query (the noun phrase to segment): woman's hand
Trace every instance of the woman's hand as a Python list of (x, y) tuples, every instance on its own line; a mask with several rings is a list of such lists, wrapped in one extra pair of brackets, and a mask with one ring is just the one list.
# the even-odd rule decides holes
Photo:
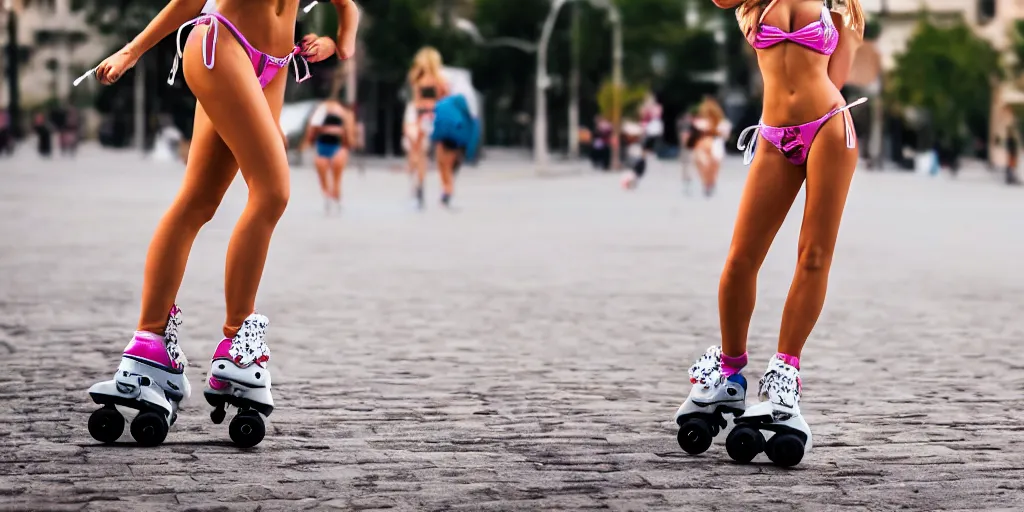
[(110, 85), (118, 80), (130, 69), (136, 65), (140, 55), (129, 46), (126, 46), (116, 53), (105, 59), (96, 67), (96, 79), (101, 83), (105, 85)]
[(309, 34), (304, 36), (301, 42), (302, 54), (309, 62), (314, 63), (323, 61), (336, 53), (336, 44), (330, 37), (319, 37), (315, 34)]

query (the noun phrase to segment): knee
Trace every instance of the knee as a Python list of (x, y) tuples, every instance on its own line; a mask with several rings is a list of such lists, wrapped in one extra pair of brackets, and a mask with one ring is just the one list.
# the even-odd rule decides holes
[(192, 194), (180, 196), (176, 204), (181, 223), (190, 226), (197, 228), (201, 227), (211, 220), (214, 216), (219, 206), (220, 202), (219, 198), (207, 197)]
[(809, 243), (800, 247), (798, 257), (798, 267), (800, 270), (816, 272), (826, 270), (830, 264), (832, 252), (820, 244)]
[(760, 266), (760, 260), (738, 251), (731, 251), (726, 261), (722, 277), (723, 281), (748, 278), (756, 275)]
[(260, 217), (272, 222), (276, 222), (283, 214), (288, 204), (290, 196), (290, 190), (288, 186), (280, 186), (276, 187), (269, 187), (254, 194), (251, 192), (250, 202), (255, 206)]

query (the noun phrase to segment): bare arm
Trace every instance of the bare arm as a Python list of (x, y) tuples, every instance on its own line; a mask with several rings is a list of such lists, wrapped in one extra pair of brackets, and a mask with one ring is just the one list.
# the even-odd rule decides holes
[(350, 58), (355, 54), (356, 41), (360, 15), (358, 8), (354, 0), (330, 0), (335, 7), (339, 17), (339, 25), (337, 37), (337, 53), (339, 58), (343, 60)]
[(171, 0), (137, 37), (125, 47), (136, 59), (149, 50), (165, 37), (175, 31), (183, 24), (199, 15), (206, 2), (202, 0)]
[(357, 136), (356, 118), (353, 110), (346, 108), (344, 112), (345, 131), (346, 143), (347, 147), (354, 150), (359, 149), (357, 146), (358, 141)]
[(849, 77), (855, 55), (863, 41), (863, 27), (851, 27), (845, 24), (842, 16), (838, 13), (832, 13), (833, 22), (839, 30), (840, 36), (837, 48), (830, 58), (828, 65), (828, 76), (838, 89), (842, 89)]
[[(118, 80), (127, 70), (132, 68), (143, 54), (183, 24), (199, 15), (206, 2), (202, 0), (171, 0), (139, 35), (117, 52), (103, 61), (95, 68), (96, 78), (102, 84), (109, 85)], [(75, 81), (76, 86), (86, 75)]]

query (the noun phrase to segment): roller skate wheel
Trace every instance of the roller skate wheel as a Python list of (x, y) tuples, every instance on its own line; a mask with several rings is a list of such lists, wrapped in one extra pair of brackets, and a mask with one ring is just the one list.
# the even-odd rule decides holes
[(160, 445), (165, 439), (168, 432), (168, 425), (164, 417), (154, 412), (142, 412), (132, 422), (130, 428), (131, 433), (136, 442), (142, 446), (150, 447)]
[(226, 416), (226, 412), (223, 407), (218, 407), (210, 413), (210, 417), (214, 424), (221, 424), (224, 420)]
[(236, 415), (229, 424), (229, 435), (232, 441), (238, 446), (244, 448), (249, 448), (255, 446), (261, 442), (265, 435), (265, 426), (263, 418), (256, 411), (243, 411)]
[(790, 467), (795, 466), (800, 463), (804, 454), (805, 444), (798, 437), (792, 434), (777, 434), (768, 440), (765, 451), (770, 460), (775, 464), (781, 467)]
[(88, 428), (91, 436), (98, 441), (107, 444), (111, 444), (117, 441), (123, 433), (125, 421), (121, 413), (112, 406), (107, 406), (94, 411), (90, 417), (88, 423)]
[(707, 423), (699, 419), (689, 419), (682, 424), (678, 433), (677, 440), (681, 448), (690, 455), (697, 455), (703, 453), (709, 449), (713, 440), (713, 435)]
[(728, 436), (726, 440), (726, 446), (728, 454), (734, 461), (744, 464), (751, 462), (755, 457), (765, 449), (765, 441), (763, 436), (759, 430), (745, 426), (737, 426)]

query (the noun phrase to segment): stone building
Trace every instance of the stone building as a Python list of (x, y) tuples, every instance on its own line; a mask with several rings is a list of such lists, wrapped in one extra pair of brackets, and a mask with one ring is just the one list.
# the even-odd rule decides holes
[[(97, 63), (108, 49), (105, 41), (88, 26), (80, 13), (70, 11), (72, 0), (3, 0), (4, 8), (0, 13), (0, 24), (5, 27), (0, 33), (0, 48), (6, 49), (9, 44), (6, 27), (12, 9), (18, 13), (17, 42), (22, 60), (19, 65), (19, 82), (20, 104), (25, 108), (31, 108), (53, 99), (67, 99), (71, 91), (71, 83), (77, 76)], [(9, 101), (8, 83), (5, 75), (0, 86), (0, 105), (7, 105)]]

